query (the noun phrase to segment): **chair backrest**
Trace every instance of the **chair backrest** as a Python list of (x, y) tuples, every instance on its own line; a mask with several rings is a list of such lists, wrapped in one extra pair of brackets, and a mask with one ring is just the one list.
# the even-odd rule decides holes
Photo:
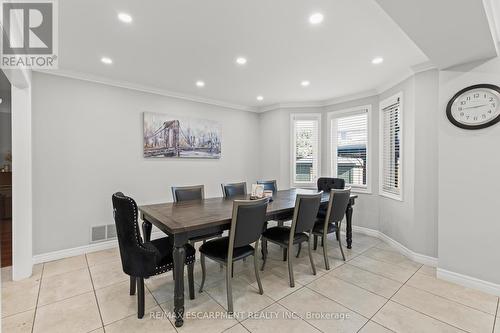
[(261, 180), (256, 183), (259, 184), (264, 185), (264, 190), (270, 190), (274, 193), (276, 193), (278, 189), (277, 188), (277, 184), (276, 180)]
[(231, 227), (229, 234), (229, 251), (231, 252), (233, 248), (241, 247), (256, 242), (260, 237), (263, 231), (266, 220), (266, 215), (268, 200), (267, 198), (256, 200), (234, 200), (233, 205), (233, 209)]
[(138, 222), (138, 211), (136, 202), (131, 198), (126, 196), (121, 192), (117, 192), (112, 195), (113, 212), (115, 223), (123, 271), (132, 276), (141, 276), (144, 270), (142, 266), (142, 260), (145, 249), (140, 234)]
[(291, 235), (302, 232), (311, 230), (315, 223), (321, 201), (322, 193), (324, 192), (320, 192), (316, 194), (297, 194), (293, 218), (291, 228)]
[(318, 191), (322, 191), (326, 193), (330, 192), (331, 189), (344, 189), (345, 185), (345, 180), (340, 178), (336, 178), (320, 177), (317, 181), (317, 185)]
[(172, 193), (174, 202), (179, 202), (193, 200), (200, 200), (204, 199), (204, 185), (196, 185), (194, 186), (172, 186)]
[(351, 187), (346, 189), (334, 189), (330, 190), (330, 196), (326, 216), (325, 220), (329, 222), (341, 222), (344, 217), (350, 199)]
[(224, 199), (225, 198), (227, 198), (232, 197), (238, 195), (246, 195), (247, 193), (246, 186), (246, 182), (242, 182), (240, 183), (221, 184)]

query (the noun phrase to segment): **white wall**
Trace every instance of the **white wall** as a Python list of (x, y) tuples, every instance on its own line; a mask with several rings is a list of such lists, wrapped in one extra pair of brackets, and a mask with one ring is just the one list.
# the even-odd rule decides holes
[[(221, 196), (220, 184), (224, 182), (243, 181), (254, 182), (259, 176), (259, 147), (260, 143), (259, 115), (254, 113), (234, 110), (78, 80), (37, 73), (33, 74), (33, 253), (38, 254), (89, 244), (90, 225), (112, 224), (111, 194), (119, 190), (134, 197), (139, 204), (171, 201), (170, 185), (205, 184), (206, 197)], [(222, 125), (222, 158), (218, 160), (156, 159), (143, 159), (142, 154), (142, 115), (143, 111), (183, 115), (220, 121)]]
[(500, 269), (498, 263), (498, 255), (500, 251), (500, 219), (499, 215), (500, 199), (499, 191), (500, 185), (500, 125), (473, 131), (457, 128), (448, 121), (445, 114), (446, 104), (453, 95), (460, 90), (473, 84), (486, 83), (500, 85), (500, 58), (496, 58), (485, 63), (473, 66), (457, 68), (440, 72), (439, 158), (439, 268), (491, 282), (500, 284)]

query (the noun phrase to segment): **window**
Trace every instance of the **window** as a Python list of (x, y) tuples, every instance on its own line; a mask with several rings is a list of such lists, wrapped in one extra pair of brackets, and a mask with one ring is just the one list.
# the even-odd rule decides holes
[(330, 140), (331, 176), (344, 179), (347, 185), (355, 189), (369, 191), (369, 121), (371, 106), (367, 105), (347, 110), (329, 113), (330, 125)]
[(380, 103), (380, 144), (381, 148), (380, 153), (380, 194), (398, 200), (402, 200), (402, 110), (402, 94), (400, 93), (385, 100)]
[(296, 187), (315, 187), (319, 172), (319, 145), (321, 114), (292, 114), (291, 118), (292, 150), (292, 185)]

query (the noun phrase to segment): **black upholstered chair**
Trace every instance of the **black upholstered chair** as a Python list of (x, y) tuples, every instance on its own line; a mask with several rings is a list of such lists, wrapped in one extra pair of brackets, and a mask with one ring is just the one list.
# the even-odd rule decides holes
[[(194, 200), (204, 200), (204, 185), (196, 185), (194, 186), (174, 186), (170, 189), (172, 189), (173, 202), (180, 202)], [(205, 242), (207, 240), (215, 237), (219, 237), (222, 235), (222, 231), (215, 231), (188, 239), (191, 244), (201, 241)]]
[(314, 226), (313, 231), (315, 238), (315, 250), (317, 246), (316, 237), (322, 237), (322, 242), (325, 265), (326, 270), (330, 269), (327, 252), (327, 235), (334, 232), (337, 233), (337, 238), (343, 259), (345, 262), (345, 257), (340, 238), (338, 234), (340, 231), (341, 223), (344, 217), (350, 198), (351, 188), (345, 189), (334, 189), (330, 190), (330, 196), (327, 208), (326, 218), (322, 219), (318, 219)]
[(264, 185), (264, 190), (269, 190), (273, 192), (273, 194), (277, 192), (278, 188), (277, 189), (277, 184), (276, 180), (259, 180), (258, 179), (257, 184)]
[(307, 242), (309, 257), (313, 274), (316, 275), (316, 271), (311, 250), (312, 230), (316, 221), (319, 206), (321, 202), (322, 191), (316, 194), (297, 194), (294, 212), (291, 226), (278, 226), (267, 229), (262, 235), (263, 258), (262, 271), (264, 269), (267, 258), (267, 243), (268, 241), (276, 244), (283, 248), (284, 258), (288, 263), (290, 286), (294, 288), (294, 281), (292, 261), (292, 251), (293, 245)]
[(239, 183), (221, 184), (223, 195), (224, 198), (228, 198), (239, 195), (247, 195), (246, 182), (241, 182)]
[(340, 178), (319, 177), (317, 181), (317, 185), (318, 191), (322, 191), (326, 193), (330, 192), (331, 189), (344, 189), (345, 185), (345, 180), (341, 178)]
[(259, 241), (261, 236), (266, 219), (266, 214), (268, 198), (258, 200), (234, 200), (231, 224), (229, 236), (211, 240), (206, 242), (199, 248), (202, 271), (202, 280), (200, 288), (200, 292), (202, 292), (206, 276), (205, 257), (209, 258), (226, 266), (226, 279), (228, 310), (229, 314), (233, 312), (232, 287), (232, 279), (233, 263), (252, 255), (254, 256), (254, 268), (260, 294), (264, 294), (260, 279), (257, 264), (257, 257)]
[[(144, 314), (144, 279), (156, 275), (164, 273), (173, 269), (173, 245), (168, 237), (161, 238), (156, 240), (143, 242), (140, 235), (138, 220), (138, 210), (135, 201), (131, 198), (126, 196), (120, 192), (116, 192), (112, 197), (114, 216), (122, 266), (124, 273), (130, 276), (130, 295), (135, 295), (137, 286), (138, 314), (138, 318), (143, 318)], [(191, 299), (194, 299), (194, 275), (195, 249), (190, 245), (186, 245), (185, 249), (186, 253), (185, 263), (188, 267), (189, 293)]]
[[(345, 180), (341, 178), (320, 177), (317, 181), (317, 185), (318, 191), (322, 191), (326, 193), (329, 193), (331, 189), (345, 189)], [(327, 209), (327, 204), (321, 204), (319, 210), (318, 214), (318, 218), (325, 218)], [(317, 249), (318, 236), (314, 235), (314, 249)], [(339, 235), (337, 235), (337, 240), (339, 239)]]

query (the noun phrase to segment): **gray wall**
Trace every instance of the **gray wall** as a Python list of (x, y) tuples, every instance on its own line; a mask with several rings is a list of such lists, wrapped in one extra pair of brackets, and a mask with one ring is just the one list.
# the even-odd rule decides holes
[[(255, 113), (233, 110), (88, 82), (33, 72), (33, 243), (34, 255), (89, 244), (89, 226), (112, 223), (111, 194), (116, 191), (122, 191), (134, 197), (139, 204), (171, 201), (170, 185), (205, 184), (207, 197), (220, 196), (220, 183), (236, 181), (254, 182), (259, 177), (259, 116)], [(222, 158), (218, 160), (146, 159), (142, 158), (142, 115), (143, 111), (183, 115), (220, 121), (222, 125)]]
[[(371, 142), (371, 151), (372, 189), (371, 194), (360, 193), (356, 205), (354, 220), (355, 225), (381, 231), (388, 236), (415, 252), (437, 258), (437, 194), (438, 190), (437, 173), (437, 127), (438, 95), (438, 72), (434, 70), (416, 74), (376, 96), (354, 100), (329, 106), (303, 109), (295, 108), (280, 109), (260, 114), (261, 134), (264, 143), (261, 150), (261, 171), (264, 178), (277, 179), (280, 187), (290, 188), (290, 113), (322, 113), (321, 154), (321, 176), (330, 176), (330, 164), (328, 160), (328, 146), (327, 117), (328, 113), (365, 105), (372, 105)], [(403, 152), (404, 156), (403, 177), (403, 202), (388, 198), (379, 195), (379, 102), (383, 99), (403, 91)]]
[(448, 121), (445, 115), (446, 104), (453, 95), (460, 90), (473, 84), (486, 83), (500, 85), (500, 58), (495, 58), (485, 63), (469, 67), (463, 67), (440, 72), (439, 155), (439, 268), (500, 284), (500, 269), (498, 265), (498, 256), (500, 252), (500, 219), (499, 215), (500, 199), (499, 191), (500, 185), (499, 173), (500, 169), (500, 124), (481, 130), (470, 131), (457, 128)]

